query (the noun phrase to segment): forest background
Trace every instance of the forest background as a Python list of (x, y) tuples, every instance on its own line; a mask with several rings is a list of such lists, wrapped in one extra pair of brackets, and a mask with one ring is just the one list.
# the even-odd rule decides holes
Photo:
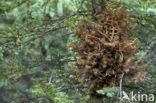
[[(79, 22), (90, 22), (92, 17), (96, 16), (95, 10), (96, 2), (101, 0), (31, 0), (0, 0), (0, 103), (70, 103), (86, 103), (90, 98), (90, 92), (86, 84), (79, 83), (75, 70), (76, 66), (75, 64), (77, 60), (79, 54), (73, 50), (71, 46), (74, 41), (75, 43), (78, 39), (75, 35)], [(108, 8), (111, 8), (113, 4), (118, 6), (125, 5), (126, 11), (132, 16), (130, 16), (134, 23), (132, 27), (135, 32), (131, 35), (131, 39), (136, 39), (139, 46), (136, 54), (134, 55), (139, 59), (135, 62), (137, 63), (137, 68), (141, 68), (141, 69), (145, 74), (145, 81), (140, 83), (134, 83), (130, 82), (125, 86), (123, 86), (123, 90), (127, 92), (134, 91), (138, 92), (139, 89), (143, 93), (152, 93), (156, 95), (156, 0), (106, 0)], [(107, 102), (114, 103), (118, 101), (117, 95), (119, 86), (112, 86), (114, 87), (104, 88), (99, 90), (98, 93), (103, 95), (103, 102), (106, 103)]]

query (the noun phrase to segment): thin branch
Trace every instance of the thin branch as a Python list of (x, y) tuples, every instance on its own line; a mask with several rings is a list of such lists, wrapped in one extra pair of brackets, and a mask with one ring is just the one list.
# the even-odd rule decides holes
[[(41, 38), (45, 36), (50, 32), (57, 31), (55, 30), (66, 28), (66, 26), (60, 26), (56, 27), (52, 27), (49, 29), (44, 31), (38, 35), (34, 37), (31, 38), (23, 43), (17, 45), (15, 46), (22, 46), (20, 45), (24, 44), (24, 46), (25, 46), (31, 42), (32, 41), (33, 41), (38, 38)], [(91, 11), (79, 11), (69, 16), (62, 17), (57, 19), (49, 20), (51, 21), (55, 21), (53, 22), (58, 21), (58, 24), (60, 24), (64, 22), (66, 20), (72, 17), (80, 15), (85, 15), (85, 16), (89, 15), (89, 12)], [(7, 46), (9, 46), (6, 48), (10, 48), (11, 49), (11, 47), (8, 47), (10, 46), (6, 44), (8, 43), (4, 43), (0, 45)], [(14, 49), (14, 46), (13, 47)]]
[(122, 99), (122, 82), (124, 74), (123, 72), (120, 77), (120, 86), (119, 90), (120, 94), (120, 103)]
[(62, 20), (60, 21), (67, 19), (68, 19), (75, 16), (85, 16), (92, 15), (88, 13), (91, 13), (91, 11), (77, 11), (77, 12), (72, 14), (68, 16), (61, 17), (57, 19), (53, 19), (49, 21), (59, 21)]
[(45, 31), (44, 31), (39, 35), (35, 37), (31, 38), (25, 42), (24, 41), (24, 45), (23, 43), (24, 47), (32, 41), (33, 41), (38, 38), (43, 38), (41, 37), (48, 36), (46, 35), (50, 32), (53, 32), (59, 29), (67, 28), (65, 27), (67, 26), (62, 26), (60, 27), (53, 27)]

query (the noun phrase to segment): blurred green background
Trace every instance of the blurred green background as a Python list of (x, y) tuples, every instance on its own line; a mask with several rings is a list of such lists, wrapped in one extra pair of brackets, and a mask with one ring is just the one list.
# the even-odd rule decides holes
[[(89, 92), (86, 85), (83, 85), (77, 81), (77, 77), (75, 71), (75, 62), (78, 55), (76, 52), (72, 51), (71, 44), (78, 39), (74, 36), (74, 32), (78, 29), (76, 27), (80, 21), (88, 20), (92, 15), (92, 6), (94, 2), (90, 0), (0, 0), (0, 103), (69, 103), (86, 103), (90, 97)], [(139, 43), (139, 49), (136, 55), (138, 59), (137, 64), (138, 68), (142, 68), (146, 75), (145, 74), (146, 82), (133, 84), (135, 83), (128, 82), (127, 86), (123, 87), (124, 91), (128, 92), (133, 90), (137, 92), (139, 90), (143, 93), (152, 93), (156, 95), (156, 0), (109, 0), (105, 2), (107, 2), (111, 5), (110, 3), (125, 4), (127, 12), (128, 12), (132, 15), (131, 18), (134, 22), (133, 28), (136, 33), (131, 33), (131, 38), (137, 38), (137, 42)], [(97, 92), (100, 94), (105, 95), (105, 98), (103, 98), (103, 103), (116, 103), (117, 99), (115, 99), (118, 91), (118, 87), (114, 87), (110, 88), (105, 88)]]

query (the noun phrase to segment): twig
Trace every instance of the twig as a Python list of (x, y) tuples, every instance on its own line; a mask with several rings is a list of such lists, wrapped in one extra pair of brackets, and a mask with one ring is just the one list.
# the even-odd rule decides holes
[[(49, 83), (51, 83), (53, 74), (53, 71), (52, 70), (49, 80), (48, 84)], [(56, 64), (53, 69), (54, 71), (56, 67)]]
[(49, 79), (49, 83), (51, 83), (52, 79), (53, 72), (52, 74), (51, 72), (51, 75)]
[(122, 97), (122, 82), (124, 74), (123, 72), (120, 77), (120, 89), (119, 87), (120, 92), (119, 90), (120, 96), (120, 103), (121, 103)]

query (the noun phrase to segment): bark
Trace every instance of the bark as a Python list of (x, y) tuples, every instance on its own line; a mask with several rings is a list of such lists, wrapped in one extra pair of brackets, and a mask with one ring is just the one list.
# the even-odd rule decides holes
[(101, 0), (92, 0), (93, 13), (101, 13), (102, 11)]
[(96, 14), (94, 13), (98, 14), (102, 13), (102, 12), (105, 8), (106, 1), (104, 0), (92, 0), (92, 1), (93, 14)]

